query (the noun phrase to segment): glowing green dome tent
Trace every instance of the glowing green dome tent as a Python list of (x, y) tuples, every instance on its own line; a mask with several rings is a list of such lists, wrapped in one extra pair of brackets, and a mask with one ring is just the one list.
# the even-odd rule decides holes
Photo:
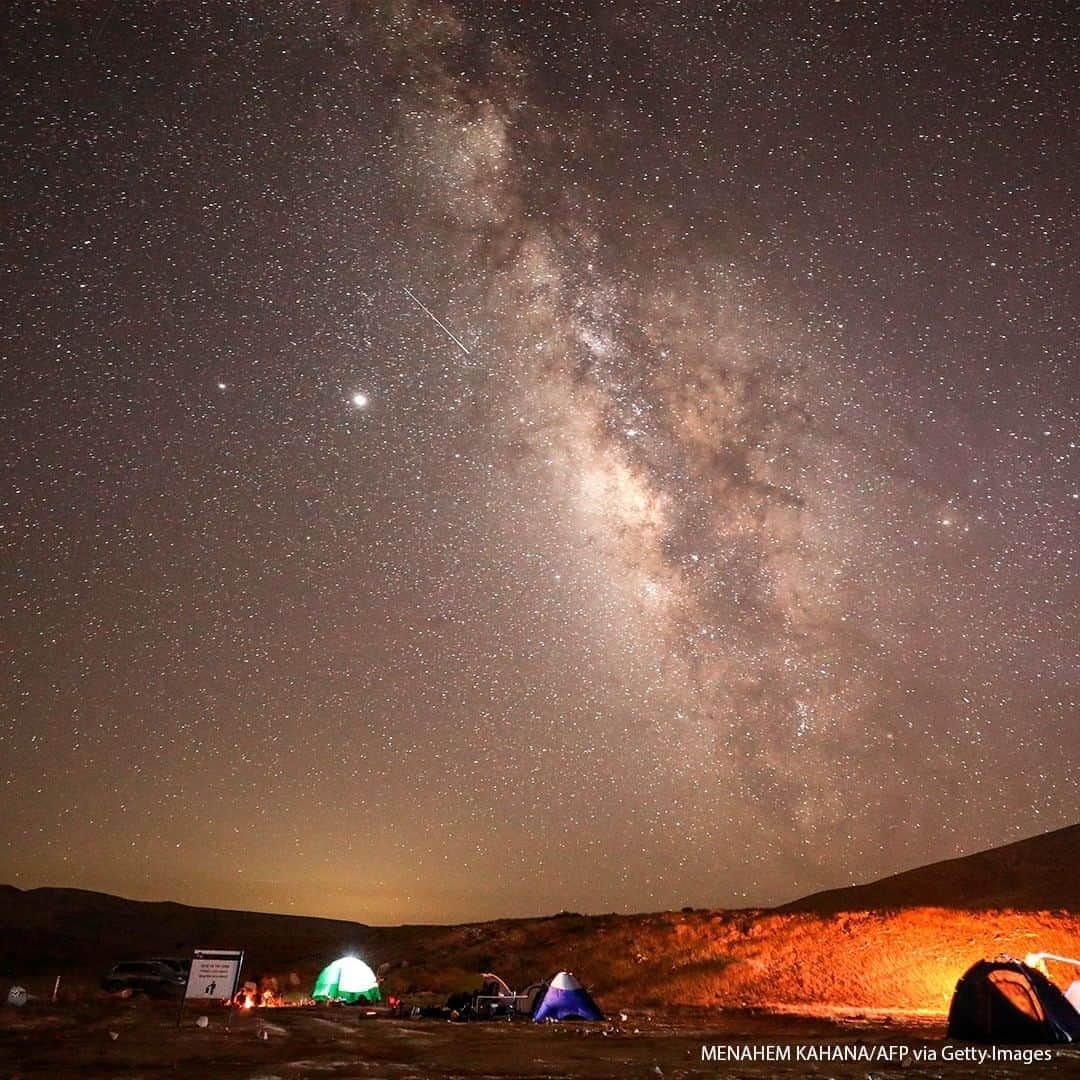
[(355, 956), (347, 956), (334, 961), (319, 974), (311, 996), (318, 1001), (341, 1001), (351, 1004), (359, 1002), (375, 1003), (382, 1000), (376, 978), (370, 967)]

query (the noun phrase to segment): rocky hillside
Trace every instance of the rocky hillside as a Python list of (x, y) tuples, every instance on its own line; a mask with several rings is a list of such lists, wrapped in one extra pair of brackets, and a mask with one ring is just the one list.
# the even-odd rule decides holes
[(1055, 952), (1075, 955), (1080, 937), (1080, 913), (1065, 891), (1065, 882), (1075, 876), (1078, 830), (1074, 827), (962, 859), (937, 864), (865, 886), (819, 894), (777, 911), (690, 911), (635, 915), (563, 915), (458, 926), (375, 927), (340, 921), (133, 901), (81, 890), (0, 888), (0, 974), (14, 979), (59, 974), (88, 985), (117, 959), (157, 955), (189, 955), (194, 947), (237, 947), (246, 950), (246, 975), (298, 976), (290, 983), (309, 987), (321, 966), (343, 953), (355, 952), (383, 971), (388, 992), (444, 994), (476, 985), (479, 971), (494, 970), (519, 988), (565, 967), (575, 971), (613, 1006), (667, 1004), (732, 1007), (776, 1007), (815, 1013), (849, 1009), (943, 1012), (958, 976), (976, 959), (1001, 953)]

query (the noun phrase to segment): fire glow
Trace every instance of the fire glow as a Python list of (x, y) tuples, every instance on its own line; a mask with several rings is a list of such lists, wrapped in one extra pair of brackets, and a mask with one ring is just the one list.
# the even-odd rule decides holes
[(231, 1003), (232, 1007), (244, 1010), (252, 1010), (258, 1008), (273, 1008), (296, 1007), (312, 1004), (309, 1000), (290, 1001), (280, 994), (275, 980), (270, 980), (263, 983), (261, 987), (252, 982), (245, 983), (233, 998)]

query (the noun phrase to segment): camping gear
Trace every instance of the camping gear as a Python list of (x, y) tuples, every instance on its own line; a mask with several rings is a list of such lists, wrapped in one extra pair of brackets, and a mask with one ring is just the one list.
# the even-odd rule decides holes
[(532, 983), (523, 991), (515, 995), (514, 1012), (516, 1016), (532, 1017), (540, 1000), (547, 988), (547, 983)]
[(516, 999), (514, 993), (502, 978), (492, 972), (482, 973), (483, 983), (480, 989), (474, 996), (472, 1003), (472, 1017), (476, 1019), (493, 1019), (497, 1017), (508, 1017), (512, 1014)]
[(1022, 1043), (1053, 1044), (1080, 1041), (1080, 1016), (1058, 988), (1044, 975), (1021, 961), (1008, 957), (976, 962), (958, 981), (950, 1007), (947, 1035), (951, 1038), (987, 1043), (1018, 1044)]
[(371, 968), (365, 963), (355, 956), (345, 956), (328, 965), (319, 975), (311, 995), (317, 1001), (339, 1001), (351, 1004), (360, 1002), (377, 1003), (381, 1001), (381, 996), (376, 978)]
[(540, 1022), (546, 1019), (561, 1020), (576, 1018), (586, 1020), (603, 1020), (603, 1014), (582, 984), (570, 972), (562, 971), (553, 977), (540, 997), (533, 1013), (533, 1022)]

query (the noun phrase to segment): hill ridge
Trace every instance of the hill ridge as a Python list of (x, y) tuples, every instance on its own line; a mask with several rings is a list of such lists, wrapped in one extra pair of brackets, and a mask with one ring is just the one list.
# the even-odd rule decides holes
[(382, 927), (314, 917), (195, 907), (170, 901), (135, 901), (86, 890), (0, 886), (0, 975), (20, 979), (45, 994), (60, 973), (71, 993), (96, 993), (97, 979), (118, 959), (189, 954), (196, 947), (243, 947), (247, 976), (274, 978), (293, 988), (310, 987), (318, 971), (335, 957), (355, 951), (380, 972), (387, 993), (441, 995), (475, 987), (481, 971), (498, 971), (511, 985), (524, 986), (564, 968), (576, 971), (610, 1001), (721, 1007), (846, 1008), (944, 1010), (957, 978), (975, 960), (1004, 951), (1022, 956), (1033, 948), (1070, 955), (1080, 931), (1080, 912), (1066, 888), (1077, 859), (1080, 825), (846, 889), (816, 894), (778, 909), (686, 910), (633, 915), (555, 915), (464, 924)]
[(1074, 824), (1003, 845), (920, 866), (865, 883), (813, 893), (772, 909), (783, 913), (808, 912), (825, 916), (845, 911), (877, 911), (922, 906), (936, 906), (968, 911), (999, 909), (1028, 910), (1076, 910), (1080, 903), (1069, 876), (1068, 867), (1080, 867), (1080, 824)]

